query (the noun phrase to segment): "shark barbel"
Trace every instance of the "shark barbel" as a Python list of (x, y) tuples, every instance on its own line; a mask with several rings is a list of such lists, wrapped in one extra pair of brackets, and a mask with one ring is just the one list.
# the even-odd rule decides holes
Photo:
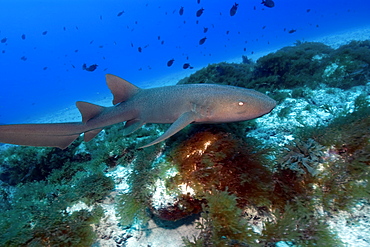
[(37, 146), (56, 147), (64, 149), (83, 133), (85, 142), (90, 141), (105, 127), (126, 121), (123, 131), (123, 135), (128, 135), (147, 123), (172, 123), (168, 130), (162, 135), (148, 144), (140, 148), (144, 148), (158, 143), (170, 137), (191, 123), (219, 123), (243, 121), (253, 119), (268, 113), (276, 106), (276, 102), (266, 95), (253, 90), (239, 87), (210, 84), (199, 84), (179, 85), (142, 89), (114, 75), (106, 74), (106, 81), (114, 97), (112, 107), (105, 107), (81, 101), (75, 102), (82, 116), (82, 122), (39, 124), (20, 124), (0, 125), (0, 142), (5, 143), (30, 146)]

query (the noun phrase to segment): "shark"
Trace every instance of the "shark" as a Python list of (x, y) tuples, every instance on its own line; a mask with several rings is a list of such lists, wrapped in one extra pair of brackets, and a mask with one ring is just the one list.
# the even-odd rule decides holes
[(76, 105), (82, 116), (82, 122), (23, 124), (16, 124), (0, 125), (0, 142), (4, 143), (29, 146), (55, 147), (65, 149), (82, 134), (85, 142), (91, 141), (103, 128), (125, 121), (122, 135), (129, 135), (148, 123), (171, 123), (170, 127), (160, 137), (139, 148), (145, 148), (161, 142), (174, 135), (188, 125), (193, 123), (206, 124), (211, 124), (244, 121), (260, 117), (270, 112), (276, 105), (276, 101), (264, 94), (252, 89), (225, 85), (209, 84), (185, 84), (142, 89), (119, 77), (111, 74), (106, 74), (106, 82), (113, 96), (113, 106), (106, 107), (77, 100)]

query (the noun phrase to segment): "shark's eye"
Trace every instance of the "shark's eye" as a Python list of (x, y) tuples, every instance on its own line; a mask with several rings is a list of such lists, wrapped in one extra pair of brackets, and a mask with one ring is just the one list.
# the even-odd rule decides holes
[(239, 106), (243, 106), (245, 103), (241, 101), (239, 101), (238, 104)]

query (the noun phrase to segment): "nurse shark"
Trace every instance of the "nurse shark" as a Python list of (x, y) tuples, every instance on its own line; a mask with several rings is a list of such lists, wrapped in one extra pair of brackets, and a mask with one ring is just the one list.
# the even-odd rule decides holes
[(142, 89), (114, 75), (106, 74), (106, 80), (107, 84), (113, 95), (113, 106), (105, 107), (86, 102), (78, 101), (76, 105), (82, 116), (82, 122), (53, 123), (37, 124), (20, 124), (0, 125), (0, 142), (5, 143), (30, 146), (56, 147), (64, 149), (68, 146), (83, 133), (85, 142), (90, 141), (105, 127), (126, 121), (123, 131), (123, 135), (128, 135), (147, 123), (168, 123), (172, 124), (162, 136), (139, 148), (144, 148), (161, 142), (178, 132), (191, 123), (221, 123), (243, 121), (253, 119), (268, 113), (276, 106), (276, 102), (266, 95), (253, 90), (239, 87), (210, 84), (199, 84), (177, 85)]

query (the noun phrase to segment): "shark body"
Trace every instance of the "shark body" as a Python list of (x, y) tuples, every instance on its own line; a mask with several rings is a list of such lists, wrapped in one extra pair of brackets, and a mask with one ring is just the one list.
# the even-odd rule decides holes
[(82, 122), (39, 124), (22, 124), (0, 125), (0, 142), (20, 145), (57, 147), (63, 149), (67, 147), (84, 132), (84, 141), (91, 141), (104, 127), (126, 121), (123, 135), (128, 135), (147, 123), (173, 123), (163, 135), (140, 148), (144, 148), (158, 143), (170, 137), (191, 123), (220, 123), (242, 121), (256, 118), (268, 113), (275, 107), (276, 102), (266, 95), (253, 90), (238, 87), (207, 84), (178, 85), (144, 89), (139, 88), (132, 84), (114, 75), (106, 74), (107, 84), (114, 97), (112, 107), (105, 107), (81, 101), (75, 102), (82, 116)]

